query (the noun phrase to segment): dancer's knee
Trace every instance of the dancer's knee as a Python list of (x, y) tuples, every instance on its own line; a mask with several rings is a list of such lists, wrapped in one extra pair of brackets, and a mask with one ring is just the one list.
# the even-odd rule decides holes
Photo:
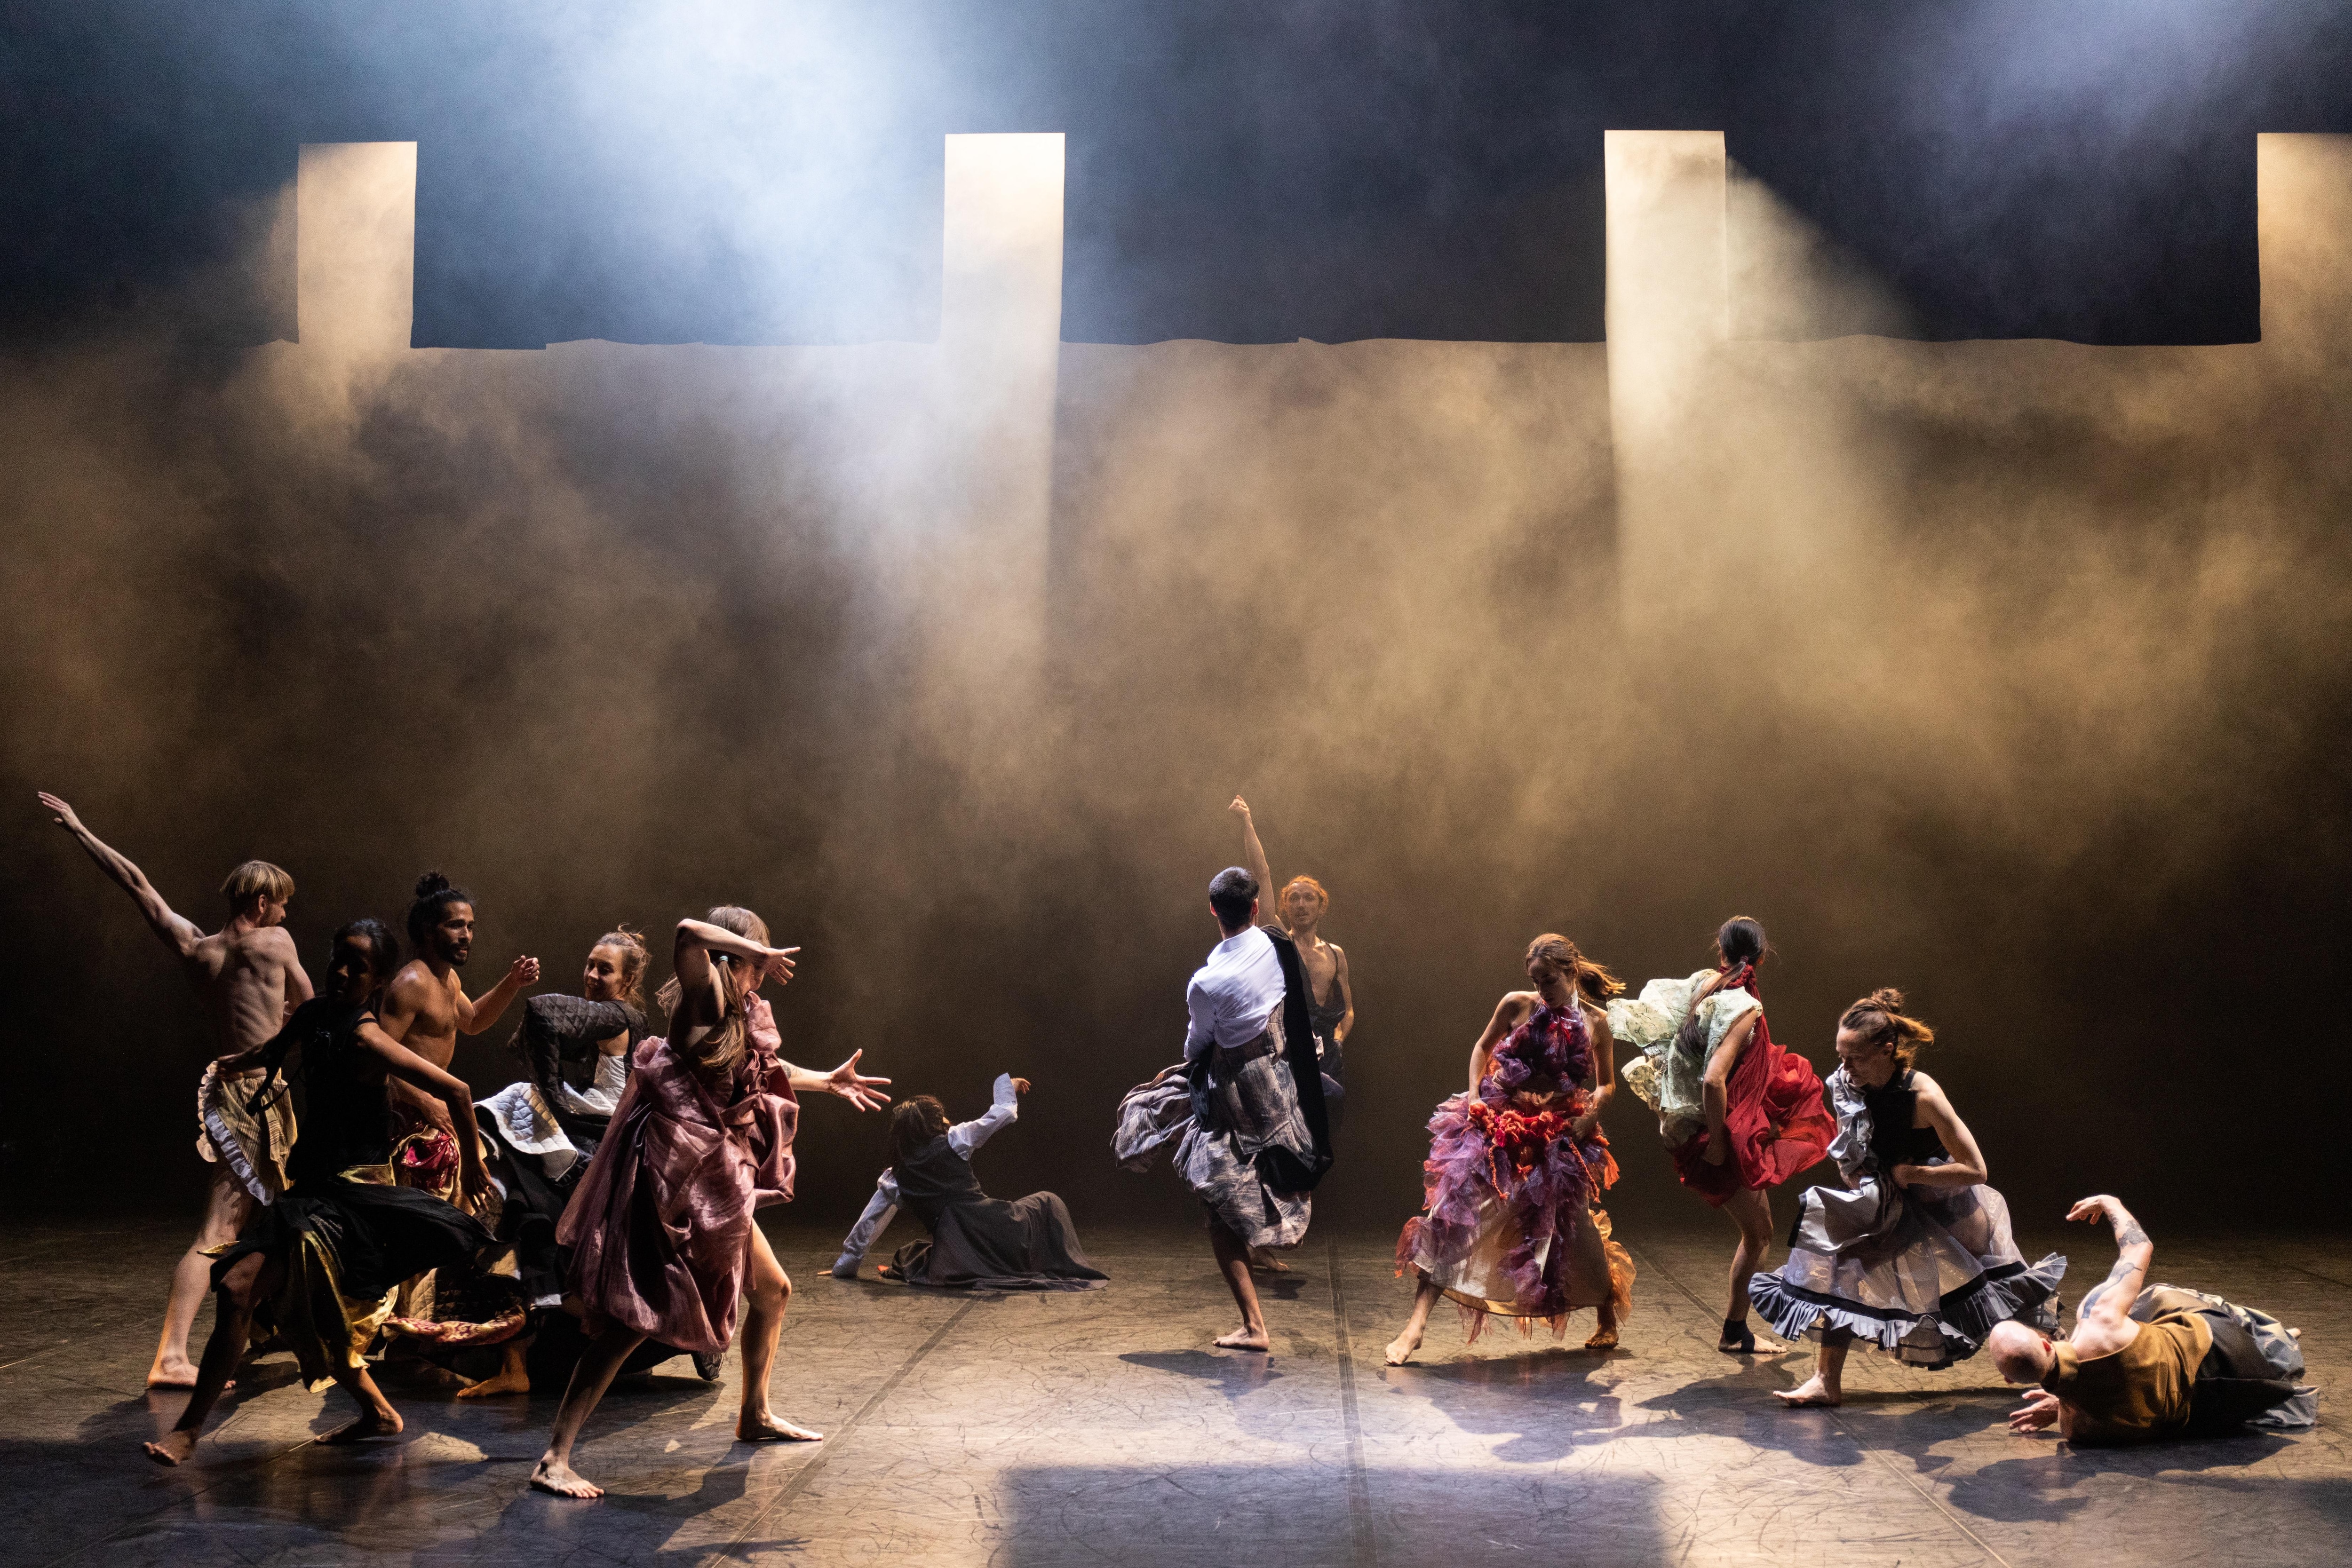
[(243, 1312), (251, 1311), (258, 1299), (260, 1277), (268, 1260), (261, 1254), (249, 1254), (239, 1259), (220, 1276), (215, 1286), (215, 1296), (223, 1307)]

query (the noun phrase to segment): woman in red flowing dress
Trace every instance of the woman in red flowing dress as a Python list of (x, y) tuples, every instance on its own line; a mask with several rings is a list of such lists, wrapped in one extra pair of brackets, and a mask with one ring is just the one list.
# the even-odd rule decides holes
[[(1753, 1354), (1748, 1281), (1761, 1267), (1772, 1238), (1769, 1190), (1823, 1159), (1838, 1127), (1823, 1101), (1822, 1081), (1807, 1059), (1780, 1049), (1771, 1038), (1756, 982), (1756, 967), (1769, 950), (1762, 925), (1752, 918), (1738, 915), (1717, 931), (1717, 974), (1696, 988), (1673, 1048), (1679, 1054), (1705, 1061), (1702, 1090), (1706, 1125), (1672, 1147), (1672, 1156), (1680, 1182), (1733, 1218), (1741, 1236), (1729, 1270), (1730, 1294), (1718, 1348), (1727, 1354)], [(1719, 1031), (1710, 1028), (1712, 1011), (1701, 1004), (1731, 992), (1744, 993), (1734, 1021)]]

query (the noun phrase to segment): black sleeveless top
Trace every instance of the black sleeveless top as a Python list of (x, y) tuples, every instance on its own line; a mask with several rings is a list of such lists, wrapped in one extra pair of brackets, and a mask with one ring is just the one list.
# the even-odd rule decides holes
[(372, 1055), (358, 1040), (358, 1028), (376, 1019), (373, 1009), (321, 997), (304, 1002), (264, 1050), (267, 1062), (274, 1071), (291, 1049), (300, 1049), (304, 1101), (288, 1170), (297, 1185), (331, 1176), (351, 1166), (386, 1165), (391, 1159), (393, 1123), (386, 1081), (360, 1059)]
[(957, 1154), (945, 1134), (937, 1137), (910, 1158), (893, 1165), (901, 1201), (927, 1228), (935, 1229), (941, 1213), (965, 1203), (988, 1201), (968, 1158)]
[(1915, 1127), (1917, 1092), (1914, 1087), (1915, 1071), (1907, 1069), (1882, 1088), (1863, 1090), (1864, 1100), (1873, 1120), (1871, 1152), (1881, 1174), (1889, 1172), (1899, 1164), (1919, 1165), (1950, 1158), (1933, 1127)]

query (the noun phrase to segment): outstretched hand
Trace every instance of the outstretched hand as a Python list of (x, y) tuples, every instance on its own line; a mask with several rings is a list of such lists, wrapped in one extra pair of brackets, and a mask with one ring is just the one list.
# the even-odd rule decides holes
[(825, 1077), (824, 1092), (845, 1099), (860, 1111), (879, 1109), (890, 1103), (888, 1097), (877, 1091), (890, 1084), (890, 1079), (860, 1075), (856, 1070), (862, 1054), (861, 1049)]
[(2010, 1431), (2021, 1434), (2046, 1428), (2055, 1424), (2059, 1417), (2059, 1398), (2048, 1390), (2038, 1389), (2026, 1396), (2026, 1403), (2010, 1414), (2008, 1420)]
[(2096, 1222), (2110, 1218), (2111, 1207), (2117, 1201), (2108, 1195), (2096, 1195), (2077, 1201), (2068, 1211), (2067, 1218), (2070, 1221)]
[(1251, 810), (1244, 799), (1237, 794), (1228, 807), (1229, 812), (1247, 822), (1251, 821)]
[(506, 977), (508, 981), (518, 988), (537, 983), (541, 971), (540, 962), (535, 956), (519, 956), (512, 960)]
[(1030, 1081), (1024, 1078), (1015, 1077), (1011, 1081), (1017, 1096), (1025, 1096), (1030, 1091), (1032, 1087)]
[(762, 977), (774, 979), (780, 987), (789, 983), (794, 972), (795, 965), (792, 956), (800, 951), (798, 946), (772, 950), (762, 962)]
[(69, 831), (79, 831), (83, 828), (80, 821), (69, 804), (59, 798), (44, 791), (37, 793), (37, 797), (42, 806), (52, 814), (54, 822)]

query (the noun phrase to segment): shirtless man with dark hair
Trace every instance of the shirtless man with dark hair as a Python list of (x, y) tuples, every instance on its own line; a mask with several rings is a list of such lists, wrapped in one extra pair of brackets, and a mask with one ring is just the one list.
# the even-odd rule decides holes
[[(478, 999), (466, 996), (458, 972), (469, 960), (475, 932), (475, 909), (469, 894), (435, 871), (420, 877), (406, 924), (416, 956), (401, 967), (385, 994), (381, 1023), (393, 1040), (446, 1072), (459, 1035), (477, 1036), (491, 1029), (516, 997), (540, 977), (537, 957), (516, 956), (498, 984)], [(408, 1093), (404, 1083), (398, 1099), (416, 1118), (447, 1129), (449, 1113), (440, 1101), (421, 1093)]]
[[(266, 862), (247, 862), (232, 872), (222, 891), (231, 903), (231, 916), (219, 931), (209, 936), (169, 906), (138, 866), (95, 837), (64, 800), (43, 791), (37, 800), (138, 905), (159, 938), (179, 957), (221, 1055), (248, 1051), (269, 1040), (313, 990), (290, 936), (281, 926), (294, 890), (291, 877)], [(189, 1357), (187, 1343), (195, 1316), (210, 1288), (211, 1259), (205, 1250), (234, 1242), (260, 1207), (219, 1150), (200, 1135), (198, 1148), (214, 1167), (199, 1235), (174, 1269), (163, 1331), (146, 1379), (148, 1387), (194, 1387), (198, 1369)], [(281, 1167), (291, 1142), (291, 1113), (283, 1113), (271, 1125)], [(257, 1174), (274, 1184), (280, 1174), (256, 1166)]]
[[(393, 1040), (444, 1073), (450, 1070), (458, 1036), (488, 1032), (522, 990), (539, 979), (540, 964), (534, 956), (517, 956), (496, 986), (477, 999), (465, 994), (458, 972), (470, 958), (475, 931), (475, 907), (469, 894), (436, 871), (419, 877), (405, 926), (417, 956), (400, 968), (385, 993), (380, 1009), (381, 1028)], [(394, 1159), (394, 1180), (457, 1204), (461, 1135), (480, 1144), (477, 1127), (457, 1129), (443, 1102), (395, 1078), (391, 1084), (398, 1129)], [(402, 1287), (395, 1315), (402, 1320), (430, 1318), (436, 1307), (432, 1276), (425, 1274)]]

